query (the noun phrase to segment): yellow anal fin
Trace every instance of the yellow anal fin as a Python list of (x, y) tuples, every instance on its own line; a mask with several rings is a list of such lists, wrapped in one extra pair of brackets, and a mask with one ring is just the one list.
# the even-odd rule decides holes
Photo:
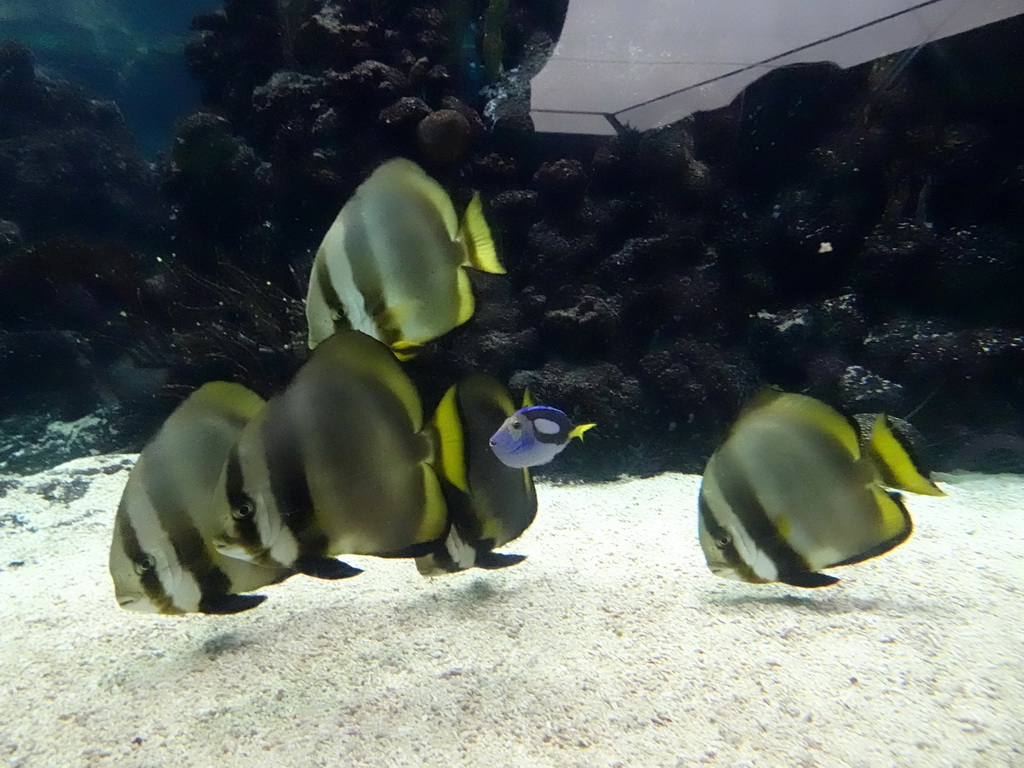
[(878, 515), (878, 524), (874, 533), (876, 541), (864, 550), (841, 561), (828, 564), (823, 567), (831, 567), (855, 564), (884, 554), (907, 540), (911, 535), (913, 528), (912, 520), (904, 505), (899, 493), (887, 491), (876, 485), (871, 485), (871, 491)]
[(466, 259), (463, 265), (472, 267), (485, 272), (504, 275), (506, 271), (498, 259), (490, 229), (484, 217), (479, 193), (474, 193), (473, 197), (468, 206), (462, 220), (457, 240), (464, 244), (466, 251)]
[(592, 428), (596, 426), (596, 423), (588, 423), (584, 424), (578, 425), (571, 430), (568, 436), (570, 440), (573, 438), (579, 438), (582, 442), (583, 434)]
[(882, 483), (886, 486), (913, 493), (932, 496), (946, 496), (944, 492), (918, 468), (907, 449), (893, 431), (885, 415), (881, 414), (875, 420), (867, 447), (868, 454)]
[(898, 494), (888, 492), (877, 486), (872, 486), (872, 493), (877, 504), (880, 517), (880, 525), (879, 536), (884, 541), (896, 540), (903, 541), (910, 534), (912, 527), (911, 520)]

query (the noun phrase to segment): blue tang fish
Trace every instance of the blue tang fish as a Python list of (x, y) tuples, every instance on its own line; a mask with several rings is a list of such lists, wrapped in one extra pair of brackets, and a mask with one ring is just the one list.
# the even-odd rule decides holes
[(563, 450), (572, 438), (579, 438), (596, 424), (590, 423), (574, 426), (568, 416), (562, 411), (552, 407), (530, 405), (519, 410), (506, 419), (499, 429), (491, 437), (489, 443), (493, 452), (502, 463), (510, 467), (523, 468), (549, 463)]

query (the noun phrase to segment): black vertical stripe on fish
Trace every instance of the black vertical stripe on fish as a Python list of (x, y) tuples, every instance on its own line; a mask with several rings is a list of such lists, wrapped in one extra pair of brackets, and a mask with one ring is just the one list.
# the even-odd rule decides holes
[(290, 530), (299, 544), (299, 550), (302, 555), (322, 556), (328, 545), (327, 537), (316, 529), (314, 503), (306, 475), (305, 458), (295, 422), (283, 404), (279, 403), (276, 409), (268, 413), (263, 425), (261, 438), (271, 491), (283, 524)]
[(158, 523), (167, 536), (172, 546), (178, 562), (183, 569), (191, 573), (196, 580), (203, 596), (229, 593), (231, 587), (229, 578), (215, 565), (204, 539), (179, 498), (180, 491), (174, 484), (174, 479), (165, 472), (148, 472), (143, 475), (145, 493), (150, 504), (156, 513)]
[(700, 517), (727, 564), (736, 571), (741, 578), (749, 582), (758, 582), (765, 581), (754, 570), (751, 566), (744, 561), (735, 545), (734, 537), (722, 526), (714, 516), (702, 491), (698, 499), (698, 504)]
[(343, 235), (342, 248), (348, 259), (352, 284), (362, 299), (364, 314), (376, 324), (376, 313), (386, 306), (381, 292), (382, 278), (377, 261), (371, 254), (369, 258), (362, 257), (372, 253), (370, 241), (367, 235), (367, 224), (361, 208), (358, 216), (352, 217), (352, 221), (344, 228)]
[[(448, 518), (451, 526), (455, 528), (460, 538), (475, 548), (480, 544), (482, 535), (482, 525), (474, 509), (471, 497), (458, 489), (444, 478), (438, 477), (448, 512)], [(445, 530), (443, 541), (447, 540), (448, 530)], [(470, 471), (467, 466), (467, 478)]]
[(347, 316), (344, 306), (334, 287), (326, 260), (317, 260), (315, 264), (316, 271), (312, 279), (315, 280), (322, 294), (325, 304), (335, 316), (334, 325), (335, 331), (351, 328), (351, 323)]
[(434, 542), (434, 548), (432, 552), (434, 562), (433, 566), (438, 570), (450, 573), (457, 572), (461, 568), (455, 561), (448, 549), (447, 545), (448, 535), (450, 530), (450, 526), (441, 538)]
[[(238, 453), (237, 444), (229, 450), (225, 468), (225, 486), (226, 496), (229, 506), (233, 512), (246, 506), (255, 511), (254, 501), (244, 490), (244, 478)], [(249, 553), (256, 553), (263, 549), (261, 537), (255, 519), (255, 514), (241, 516), (235, 516), (235, 525), (240, 543)]]
[(757, 496), (753, 487), (743, 473), (729, 470), (729, 461), (718, 461), (714, 468), (717, 483), (723, 498), (740, 524), (758, 549), (768, 556), (775, 566), (781, 582), (788, 575), (812, 571), (805, 559), (787, 543), (773, 523)]
[(890, 488), (899, 487), (900, 483), (898, 479), (886, 462), (880, 456), (877, 451), (868, 448), (867, 452), (877, 473), (882, 485)]
[(164, 588), (158, 576), (155, 562), (152, 557), (143, 550), (136, 531), (131, 521), (123, 497), (117, 512), (120, 525), (121, 543), (125, 553), (132, 562), (143, 570), (140, 574), (140, 583), (150, 602), (162, 612), (178, 612), (171, 597)]

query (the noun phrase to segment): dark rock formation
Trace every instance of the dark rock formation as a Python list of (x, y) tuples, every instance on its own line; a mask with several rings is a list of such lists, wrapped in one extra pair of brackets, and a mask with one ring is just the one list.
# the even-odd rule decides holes
[[(261, 391), (272, 391), (302, 359), (300, 298), (313, 251), (344, 201), (383, 159), (401, 154), (424, 164), (462, 206), (480, 189), (508, 276), (477, 278), (478, 315), (434, 345), (409, 366), (430, 405), (461, 372), (481, 368), (597, 427), (545, 472), (590, 478), (673, 469), (699, 470), (746, 399), (762, 385), (809, 393), (850, 410), (911, 415), (940, 466), (979, 466), (996, 453), (1005, 468), (1005, 436), (1024, 433), (1024, 149), (1018, 134), (1024, 119), (1024, 77), (1016, 47), (1023, 23), (1016, 19), (923, 48), (910, 59), (885, 59), (846, 70), (823, 64), (779, 69), (752, 85), (732, 105), (642, 134), (627, 130), (612, 138), (536, 134), (529, 113), (529, 80), (544, 64), (557, 39), (566, 4), (525, 0), (490, 18), (502, 41), (483, 44), (483, 3), (291, 2), (228, 0), (222, 12), (196, 19), (187, 57), (204, 93), (204, 110), (179, 120), (171, 150), (159, 167), (164, 193), (176, 213), (170, 228), (178, 260), (230, 297), (223, 306), (166, 317), (153, 328), (171, 328), (178, 352), (159, 348), (157, 367), (178, 383), (219, 375), (237, 376)], [(0, 86), (17, 98), (34, 79), (16, 54)], [(96, 310), (89, 296), (68, 287), (61, 313), (79, 313), (75, 329)], [(159, 270), (146, 284), (161, 296), (176, 296), (182, 284)], [(16, 224), (27, 242), (38, 236), (29, 223), (0, 204), (0, 217)], [(94, 127), (119, 124), (116, 116), (99, 107), (84, 112)], [(185, 333), (190, 321), (216, 330), (202, 337)], [(245, 317), (249, 294), (257, 295), (255, 319)]]
[(137, 243), (155, 243), (164, 213), (156, 193), (156, 178), (140, 154), (116, 104), (90, 98), (83, 90), (67, 82), (50, 79), (35, 72), (31, 52), (17, 44), (3, 41), (0, 45), (0, 169), (0, 217), (16, 226), (22, 240), (30, 241), (57, 235), (110, 238)]

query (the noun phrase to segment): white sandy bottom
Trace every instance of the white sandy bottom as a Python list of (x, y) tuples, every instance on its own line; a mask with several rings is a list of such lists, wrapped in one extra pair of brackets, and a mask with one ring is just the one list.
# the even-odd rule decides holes
[(114, 509), (128, 472), (93, 475), (88, 495), (69, 504), (48, 503), (38, 495), (49, 479), (65, 485), (83, 468), (108, 466), (120, 456), (75, 462), (29, 480), (0, 499), (0, 519), (13, 512), (29, 526), (0, 526), (0, 691), (0, 756), (12, 766), (569, 766), (1024, 766), (1024, 610), (1022, 544), (1024, 477), (950, 477), (949, 499), (908, 498), (917, 529), (910, 542), (881, 558), (837, 571), (841, 584), (815, 591), (724, 582), (708, 573), (695, 535), (696, 477), (675, 475), (603, 485), (540, 488), (539, 520), (507, 550), (529, 555), (523, 564), (498, 572), (476, 571), (424, 581), (410, 562), (349, 558), (367, 572), (336, 584), (300, 577), (266, 589), (267, 603), (250, 612), (228, 617), (155, 617), (121, 611), (114, 602), (106, 565)]

